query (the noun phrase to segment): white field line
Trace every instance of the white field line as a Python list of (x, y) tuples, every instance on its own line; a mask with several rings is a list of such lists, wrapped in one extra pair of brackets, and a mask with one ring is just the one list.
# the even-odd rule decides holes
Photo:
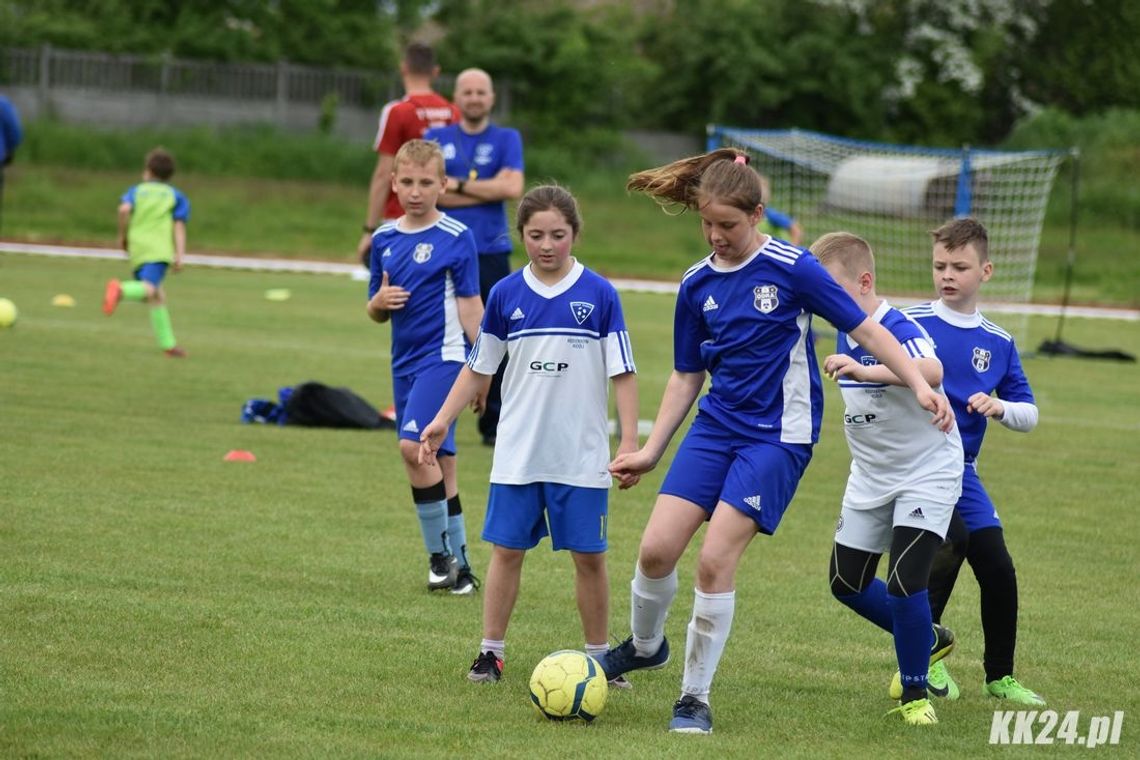
[[(194, 254), (186, 254), (185, 264), (196, 266), (264, 271), (345, 275), (358, 279), (367, 279), (367, 274), (358, 264), (337, 262), (256, 258)], [(126, 256), (121, 250), (0, 241), (0, 253), (120, 260)], [(1140, 311), (1130, 309), (1081, 306), (1068, 306), (1065, 316), (1130, 321), (1140, 321)], [(988, 303), (984, 304), (984, 312), (991, 313), (1022, 314), (1056, 316), (1060, 314), (1061, 306), (1052, 304), (1012, 303)], [(610, 280), (620, 291), (676, 294), (677, 283), (619, 278)], [(918, 299), (890, 298), (893, 303), (906, 305), (922, 302)]]

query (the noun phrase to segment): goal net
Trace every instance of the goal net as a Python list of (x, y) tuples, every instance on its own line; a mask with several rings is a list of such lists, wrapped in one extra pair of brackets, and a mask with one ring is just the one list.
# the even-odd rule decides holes
[[(1045, 206), (1064, 151), (1002, 151), (969, 149), (941, 149), (858, 141), (809, 131), (742, 129), (713, 125), (708, 130), (708, 148), (732, 147), (749, 153), (754, 167), (769, 179), (771, 208), (794, 217), (803, 229), (804, 248), (825, 232), (845, 230), (866, 238), (874, 250), (880, 291), (908, 300), (933, 299), (930, 231), (953, 217), (971, 215), (986, 225), (994, 274), (983, 292), (985, 302), (1027, 303), (1031, 297)], [(1027, 319), (1004, 319), (999, 320), (1025, 345)]]

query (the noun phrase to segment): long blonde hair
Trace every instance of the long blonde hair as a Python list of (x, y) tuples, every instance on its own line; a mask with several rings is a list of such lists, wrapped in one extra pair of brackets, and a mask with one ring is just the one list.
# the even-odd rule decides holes
[(764, 201), (764, 189), (760, 175), (747, 164), (748, 156), (733, 149), (721, 148), (701, 155), (678, 160), (663, 166), (631, 174), (626, 185), (627, 190), (645, 192), (665, 207), (679, 205), (684, 209), (697, 210), (713, 201), (734, 207), (751, 215)]

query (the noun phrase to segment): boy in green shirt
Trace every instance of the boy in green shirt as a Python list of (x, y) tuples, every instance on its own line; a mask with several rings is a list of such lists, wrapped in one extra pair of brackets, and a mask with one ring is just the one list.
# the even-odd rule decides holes
[(171, 264), (176, 272), (181, 270), (186, 246), (186, 224), (189, 218), (190, 204), (185, 195), (168, 183), (175, 170), (174, 158), (161, 147), (148, 152), (142, 182), (132, 187), (122, 196), (118, 210), (119, 245), (127, 252), (134, 279), (127, 281), (112, 279), (106, 285), (103, 304), (103, 312), (110, 317), (121, 300), (145, 302), (151, 306), (151, 320), (159, 346), (167, 356), (177, 358), (185, 357), (186, 353), (176, 342), (161, 283)]

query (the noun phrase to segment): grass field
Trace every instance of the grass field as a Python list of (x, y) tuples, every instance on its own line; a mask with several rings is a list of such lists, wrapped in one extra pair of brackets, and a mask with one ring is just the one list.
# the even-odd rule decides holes
[[(823, 439), (778, 536), (755, 541), (740, 569), (736, 620), (712, 695), (716, 732), (710, 737), (670, 736), (664, 729), (681, 680), (681, 656), (662, 671), (634, 676), (635, 690), (611, 695), (606, 711), (593, 726), (539, 723), (527, 703), (526, 681), (533, 664), (551, 650), (582, 645), (571, 589), (571, 562), (544, 544), (528, 558), (509, 639), (505, 680), (494, 687), (468, 684), (464, 677), (480, 637), (480, 599), (429, 595), (417, 525), (391, 434), (240, 425), (241, 402), (310, 379), (352, 388), (379, 406), (390, 398), (386, 330), (364, 318), (362, 284), (338, 277), (192, 269), (168, 281), (174, 327), (191, 358), (169, 361), (156, 350), (144, 309), (128, 303), (110, 320), (98, 311), (102, 282), (126, 272), (123, 264), (0, 254), (0, 293), (20, 305), (21, 321), (0, 335), (0, 756), (11, 757), (697, 757), (975, 757), (1020, 751), (988, 745), (995, 703), (983, 696), (977, 586), (965, 571), (946, 618), (961, 640), (948, 665), (964, 690), (960, 702), (938, 705), (940, 724), (928, 730), (908, 729), (887, 712), (886, 684), (894, 666), (890, 639), (830, 599), (825, 568), (848, 460), (832, 385)], [(1082, 734), (1092, 717), (1125, 711), (1120, 746), (1101, 748), (1097, 756), (1135, 757), (1140, 751), (1136, 603), (1140, 410), (1136, 366), (1088, 360), (1027, 358), (1043, 421), (1029, 436), (995, 428), (983, 453), (982, 474), (1001, 509), (1020, 576), (1022, 618), (1017, 675), (1061, 713), (1079, 710)], [(661, 470), (630, 492), (614, 491), (611, 503), (611, 633), (622, 638), (628, 631), (628, 580)], [(652, 418), (670, 365), (671, 298), (645, 294), (623, 296), (640, 371), (642, 418)], [(490, 455), (467, 418), (459, 427), (461, 488), (473, 536), (482, 524)], [(1140, 352), (1140, 324), (1070, 319), (1065, 338), (1078, 345)], [(689, 552), (667, 631), (679, 652), (692, 602), (693, 552)], [(256, 464), (222, 462), (229, 449), (252, 449)], [(1033, 319), (1031, 345), (1052, 334), (1053, 321)], [(1034, 757), (1075, 755), (1077, 747), (1033, 747)], [(292, 289), (291, 301), (270, 303), (261, 294), (278, 286)], [(474, 542), (475, 571), (485, 569), (489, 547)], [(77, 298), (73, 310), (49, 305), (57, 292)]]

